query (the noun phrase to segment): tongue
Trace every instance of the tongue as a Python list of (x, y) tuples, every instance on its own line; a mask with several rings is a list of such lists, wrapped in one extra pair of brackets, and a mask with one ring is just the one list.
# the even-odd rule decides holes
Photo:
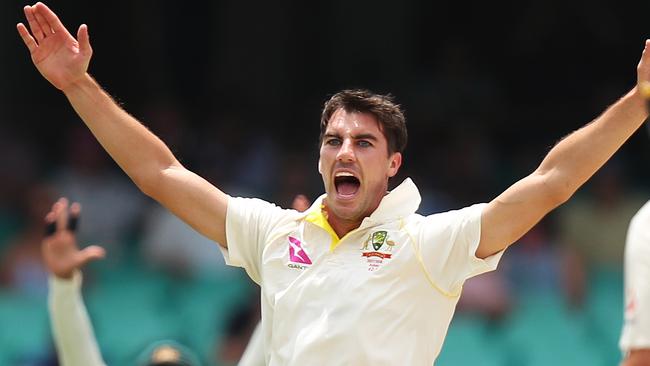
[(340, 195), (349, 196), (354, 195), (358, 190), (359, 186), (357, 183), (349, 182), (345, 181), (347, 182), (342, 182), (337, 185), (337, 190)]

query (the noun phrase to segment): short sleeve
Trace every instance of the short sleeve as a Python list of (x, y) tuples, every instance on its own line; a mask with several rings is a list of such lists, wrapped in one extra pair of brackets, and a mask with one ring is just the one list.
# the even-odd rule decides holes
[(228, 203), (226, 222), (226, 236), (228, 248), (224, 249), (220, 247), (224, 256), (226, 264), (244, 268), (253, 281), (261, 284), (261, 260), (264, 247), (272, 230), (287, 216), (287, 211), (263, 200), (246, 198), (230, 197)]
[(418, 239), (418, 245), (425, 268), (432, 281), (439, 287), (452, 294), (459, 294), (465, 280), (476, 275), (496, 269), (498, 263), (504, 251), (502, 251), (484, 259), (477, 258), (475, 254), (479, 244), (481, 229), (481, 216), (486, 204), (482, 203), (461, 209), (428, 216), (421, 222)]

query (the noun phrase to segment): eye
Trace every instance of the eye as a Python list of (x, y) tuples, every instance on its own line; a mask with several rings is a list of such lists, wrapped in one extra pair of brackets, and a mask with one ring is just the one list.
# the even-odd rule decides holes
[(336, 138), (330, 138), (325, 141), (325, 144), (331, 146), (337, 146), (341, 145), (341, 140)]
[(357, 143), (358, 146), (363, 147), (371, 147), (372, 145), (369, 141), (365, 140), (359, 140)]

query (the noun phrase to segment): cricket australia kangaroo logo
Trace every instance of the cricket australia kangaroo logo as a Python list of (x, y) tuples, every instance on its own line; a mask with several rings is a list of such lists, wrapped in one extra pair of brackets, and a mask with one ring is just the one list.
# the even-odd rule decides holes
[(371, 244), (375, 251), (379, 251), (385, 243), (387, 245), (386, 250), (391, 252), (396, 243), (391, 240), (388, 240), (388, 236), (387, 231), (376, 231), (378, 232), (371, 233), (366, 240), (363, 245), (362, 250), (368, 250), (369, 245)]
[[(362, 248), (362, 257), (367, 258), (368, 268), (369, 271), (375, 271), (381, 266), (384, 260), (391, 259), (393, 247), (397, 244), (395, 242), (389, 239), (387, 231), (377, 231), (368, 235), (368, 237), (364, 242)], [(372, 246), (372, 249), (369, 247)]]

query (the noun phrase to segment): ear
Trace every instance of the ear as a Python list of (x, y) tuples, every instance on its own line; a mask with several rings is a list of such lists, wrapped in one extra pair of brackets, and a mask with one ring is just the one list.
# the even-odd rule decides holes
[(402, 162), (402, 155), (400, 152), (396, 152), (391, 155), (389, 159), (388, 174), (388, 178), (395, 176), (401, 166)]

